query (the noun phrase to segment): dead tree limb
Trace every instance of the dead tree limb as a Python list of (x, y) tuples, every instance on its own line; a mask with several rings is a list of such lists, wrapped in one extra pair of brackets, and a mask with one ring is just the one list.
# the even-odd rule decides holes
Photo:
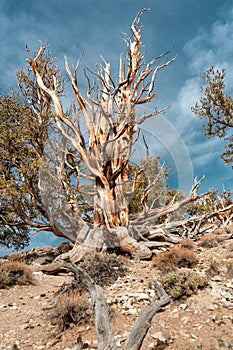
[(130, 223), (133, 225), (137, 225), (141, 223), (145, 224), (145, 221), (154, 220), (172, 213), (173, 212), (184, 206), (201, 198), (207, 195), (210, 192), (206, 192), (199, 195), (198, 196), (196, 192), (202, 180), (201, 178), (198, 182), (196, 178), (193, 186), (190, 192), (188, 197), (184, 198), (179, 201), (173, 202), (175, 201), (172, 201), (166, 206), (159, 208), (149, 209), (146, 214), (143, 212), (140, 214), (131, 216), (131, 218)]
[(124, 350), (139, 350), (141, 347), (144, 339), (151, 325), (152, 320), (155, 315), (161, 308), (169, 303), (170, 299), (168, 295), (158, 282), (155, 279), (154, 284), (154, 288), (156, 289), (159, 299), (159, 300), (151, 304), (146, 306), (141, 312), (138, 317), (129, 335), (125, 345)]
[[(109, 314), (109, 309), (103, 290), (100, 286), (96, 285), (92, 278), (83, 270), (76, 265), (72, 263), (70, 259), (60, 259), (61, 264), (70, 271), (72, 271), (76, 279), (81, 279), (84, 286), (91, 296), (92, 303), (95, 310), (95, 325), (98, 344), (98, 350), (120, 350), (121, 348), (117, 346), (114, 337), (110, 323)], [(147, 306), (141, 312), (136, 320), (123, 348), (123, 350), (140, 350), (146, 335), (151, 325), (152, 320), (155, 315), (161, 308), (169, 303), (170, 299), (168, 295), (160, 284), (155, 279), (154, 284), (154, 288), (156, 289), (159, 299), (155, 302)], [(81, 338), (78, 343), (82, 344)]]
[(109, 318), (109, 308), (105, 298), (103, 290), (100, 286), (96, 285), (93, 279), (82, 269), (72, 263), (70, 259), (65, 260), (60, 260), (63, 266), (64, 266), (69, 270), (73, 272), (76, 279), (81, 279), (84, 286), (89, 293), (91, 297), (92, 302), (95, 312), (95, 322), (96, 334), (98, 342), (98, 350), (117, 350), (118, 348), (115, 342), (114, 337), (110, 323)]

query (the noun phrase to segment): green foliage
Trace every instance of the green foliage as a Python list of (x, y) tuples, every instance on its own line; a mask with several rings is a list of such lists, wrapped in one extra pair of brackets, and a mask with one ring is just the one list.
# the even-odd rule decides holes
[(203, 79), (206, 86), (200, 88), (203, 95), (200, 99), (200, 101), (196, 103), (192, 110), (198, 117), (205, 120), (204, 131), (206, 136), (217, 136), (224, 139), (226, 141), (225, 150), (221, 155), (226, 163), (233, 163), (233, 135), (232, 131), (233, 123), (233, 101), (232, 97), (224, 92), (225, 84), (225, 71), (223, 68), (221, 71), (217, 70), (215, 71), (213, 66), (203, 74)]
[[(152, 189), (147, 197), (147, 204), (150, 208), (151, 205), (158, 206), (164, 201), (164, 197), (167, 190), (166, 180), (168, 176), (168, 168), (163, 169), (159, 162), (159, 157), (155, 156), (151, 156), (148, 160), (143, 160), (139, 165), (139, 169), (143, 169), (141, 173), (137, 182), (137, 189), (133, 194), (131, 199), (129, 203), (129, 210), (131, 214), (137, 213), (142, 211), (142, 206), (141, 199), (144, 193), (144, 190), (157, 178)], [(136, 167), (131, 165), (129, 171), (129, 177), (132, 181), (135, 175)]]
[(190, 296), (198, 291), (198, 289), (206, 287), (208, 285), (208, 281), (207, 278), (196, 273), (192, 272), (178, 271), (180, 272), (171, 272), (164, 276), (160, 277), (159, 281), (162, 285), (168, 294), (175, 300), (180, 299), (184, 299)]
[[(39, 173), (39, 169), (45, 145), (48, 138), (48, 133), (52, 123), (51, 109), (49, 106), (49, 96), (47, 96), (47, 103), (44, 102), (41, 95), (42, 92), (38, 89), (35, 79), (30, 70), (26, 71), (20, 70), (17, 74), (19, 90), (16, 94), (12, 92), (5, 96), (0, 96), (0, 114), (1, 118), (0, 131), (0, 156), (1, 160), (0, 171), (0, 238), (0, 244), (9, 247), (20, 249), (27, 245), (29, 240), (29, 232), (31, 227), (41, 229), (49, 226), (49, 220), (42, 206), (40, 192), (38, 187)], [(38, 66), (41, 72), (45, 70), (50, 73), (51, 82), (53, 72), (57, 75), (58, 88), (62, 93), (63, 87), (63, 81), (56, 72), (56, 67), (53, 63), (54, 59), (48, 54), (43, 54), (38, 61)]]
[(32, 284), (33, 282), (33, 275), (31, 269), (26, 264), (16, 261), (9, 261), (0, 264), (0, 288), (7, 288), (17, 284), (17, 285), (21, 285)]

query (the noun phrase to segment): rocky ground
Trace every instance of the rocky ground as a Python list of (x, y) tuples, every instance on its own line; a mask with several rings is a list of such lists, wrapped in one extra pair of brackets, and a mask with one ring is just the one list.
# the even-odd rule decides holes
[[(185, 300), (173, 301), (154, 317), (151, 327), (143, 343), (142, 350), (151, 349), (208, 350), (218, 350), (233, 349), (233, 277), (229, 271), (229, 264), (233, 264), (233, 239), (222, 239), (212, 247), (202, 247), (199, 242), (194, 242), (193, 251), (198, 255), (198, 263), (194, 270), (201, 274), (212, 270), (208, 286)], [(64, 282), (70, 282), (73, 278), (71, 273), (61, 273), (55, 276), (45, 274), (38, 270), (38, 265), (31, 264), (35, 280), (35, 285), (17, 286), (0, 290), (0, 308), (1, 312), (0, 327), (0, 349), (38, 350), (50, 349), (55, 350), (74, 349), (77, 342), (77, 336), (81, 335), (87, 349), (97, 349), (97, 344), (93, 323), (82, 325), (74, 325), (60, 334), (55, 334), (55, 324), (48, 319), (48, 308), (54, 304), (54, 294)], [(153, 261), (143, 261), (139, 262), (125, 259), (125, 263), (128, 267), (128, 273), (108, 287), (104, 287), (106, 298), (112, 309), (114, 314), (112, 321), (115, 337), (119, 346), (123, 346), (129, 332), (140, 311), (148, 304), (157, 299), (156, 295), (151, 286), (153, 279), (158, 276), (160, 272)]]

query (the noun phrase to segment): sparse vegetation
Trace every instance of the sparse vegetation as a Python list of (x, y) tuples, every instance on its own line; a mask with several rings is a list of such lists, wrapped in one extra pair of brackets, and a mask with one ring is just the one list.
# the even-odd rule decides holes
[(17, 285), (21, 285), (32, 284), (34, 281), (32, 272), (30, 268), (26, 264), (16, 261), (8, 261), (1, 264), (0, 265), (0, 288), (2, 289), (10, 287), (17, 284)]
[(126, 273), (127, 270), (121, 258), (114, 254), (108, 254), (104, 255), (99, 253), (89, 254), (79, 263), (79, 267), (85, 270), (96, 283), (101, 286), (108, 285), (112, 283), (120, 277), (123, 277)]
[(198, 289), (203, 288), (207, 286), (208, 282), (207, 278), (196, 273), (189, 271), (180, 271), (178, 272), (171, 272), (167, 274), (164, 276), (160, 277), (160, 282), (163, 286), (167, 293), (175, 300), (189, 297), (190, 296), (198, 291)]
[(22, 253), (18, 252), (15, 252), (11, 254), (6, 258), (10, 261), (21, 261), (22, 257)]
[(206, 274), (208, 277), (212, 277), (219, 274), (219, 265), (213, 260), (211, 260), (209, 268), (207, 269)]
[(193, 243), (192, 239), (188, 238), (184, 238), (180, 243), (180, 247), (191, 250), (194, 248), (194, 241)]
[(93, 309), (87, 297), (87, 293), (82, 293), (77, 289), (73, 289), (65, 291), (65, 293), (61, 294), (55, 306), (51, 311), (49, 317), (54, 325), (57, 325), (56, 333), (64, 331), (66, 329), (70, 328), (71, 324), (85, 324), (89, 323), (90, 324), (93, 320)]
[(175, 247), (166, 252), (159, 254), (154, 260), (154, 266), (163, 271), (171, 271), (177, 268), (184, 267), (190, 268), (194, 267), (197, 263), (198, 261), (196, 256), (194, 252), (189, 249), (183, 247), (175, 246)]
[(219, 241), (216, 234), (210, 233), (211, 234), (207, 234), (203, 236), (202, 236), (199, 242), (199, 245), (204, 248), (212, 248), (217, 246), (219, 242)]
[(232, 261), (228, 263), (227, 264), (227, 270), (226, 275), (229, 279), (233, 279), (233, 261)]

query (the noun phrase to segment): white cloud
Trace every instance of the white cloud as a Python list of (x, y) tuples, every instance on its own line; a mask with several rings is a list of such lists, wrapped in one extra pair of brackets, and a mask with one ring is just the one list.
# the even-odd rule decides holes
[(217, 69), (226, 68), (226, 86), (230, 92), (233, 88), (233, 63), (232, 59), (233, 55), (233, 8), (226, 16), (225, 20), (215, 22), (209, 30), (202, 29), (195, 37), (185, 44), (184, 48), (184, 52), (187, 58), (187, 78), (177, 94), (176, 100), (173, 106), (173, 113), (176, 115), (172, 117), (177, 128), (181, 134), (193, 158), (194, 164), (205, 165), (215, 158), (219, 156), (222, 151), (222, 147), (223, 143), (218, 139), (209, 139), (202, 137), (203, 133), (202, 122), (191, 112), (191, 108), (200, 97), (200, 87), (202, 84), (202, 73), (212, 65)]
[(198, 75), (210, 67), (210, 65), (221, 67), (227, 64), (233, 67), (232, 59), (233, 53), (233, 12), (232, 10), (225, 16), (228, 17), (224, 20), (215, 22), (209, 30), (204, 30), (202, 29), (198, 35), (185, 44), (184, 51), (190, 63), (189, 64), (190, 75), (193, 76)]

